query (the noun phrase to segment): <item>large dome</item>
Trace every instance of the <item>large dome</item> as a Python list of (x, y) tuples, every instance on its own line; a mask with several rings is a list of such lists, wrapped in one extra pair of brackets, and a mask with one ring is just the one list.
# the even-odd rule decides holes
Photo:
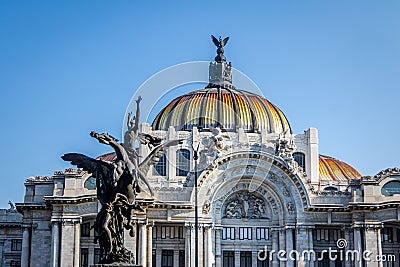
[(239, 128), (243, 128), (246, 132), (257, 132), (265, 129), (269, 133), (280, 133), (287, 130), (291, 132), (289, 123), (282, 111), (266, 99), (258, 95), (248, 92), (231, 88), (215, 87), (194, 91), (176, 98), (172, 101), (157, 115), (152, 124), (153, 130), (167, 130), (171, 125), (177, 130), (183, 130), (190, 131), (194, 126), (201, 130), (219, 127), (224, 130), (229, 131), (235, 131)]

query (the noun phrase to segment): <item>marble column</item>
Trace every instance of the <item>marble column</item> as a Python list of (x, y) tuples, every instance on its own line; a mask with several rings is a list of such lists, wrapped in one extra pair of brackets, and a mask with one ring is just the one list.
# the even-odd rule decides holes
[(270, 259), (269, 259), (272, 263), (272, 267), (277, 267), (279, 266), (279, 262), (277, 256), (277, 254), (279, 250), (279, 230), (277, 229), (272, 229), (272, 249), (274, 252), (272, 256), (274, 258)]
[(59, 267), (59, 258), (60, 252), (59, 254), (60, 242), (60, 229), (59, 222), (57, 221), (53, 221), (52, 224), (52, 228), (51, 232), (52, 236), (51, 251), (51, 263), (50, 261), (51, 267)]
[[(377, 230), (377, 239), (378, 239), (377, 243), (378, 249), (378, 253), (380, 257), (381, 260), (383, 255), (382, 250), (382, 240), (381, 235), (382, 227), (379, 227)], [(383, 262), (381, 261), (379, 261), (379, 267), (383, 267)]]
[(210, 225), (208, 226), (206, 226), (205, 231), (205, 260), (205, 266), (212, 266), (212, 265), (214, 262), (214, 258), (212, 242), (212, 226)]
[(75, 239), (74, 246), (74, 267), (80, 267), (80, 219), (74, 222), (74, 241)]
[[(309, 244), (307, 228), (306, 226), (301, 225), (300, 224), (295, 231), (296, 235), (296, 246), (295, 248), (298, 253), (299, 259), (298, 257), (297, 266), (300, 267), (308, 267), (310, 262), (308, 259), (310, 256), (306, 253), (302, 253), (308, 250)], [(292, 256), (295, 257), (295, 255)], [(304, 256), (305, 258), (302, 257)]]
[(354, 266), (358, 267), (362, 267), (362, 257), (363, 251), (361, 237), (361, 228), (357, 226), (354, 226), (354, 246), (354, 250), (355, 250), (360, 253), (358, 258), (355, 258), (354, 265)]
[(289, 259), (290, 253), (293, 249), (293, 228), (291, 227), (287, 227), (286, 230), (286, 256), (288, 259), (286, 266), (289, 267), (294, 267), (294, 261), (293, 261)]
[[(313, 242), (313, 232), (314, 228), (313, 227), (309, 227), (308, 229), (307, 227), (308, 243), (308, 250), (313, 251), (314, 247)], [(312, 259), (312, 260), (308, 262), (309, 266), (310, 267), (314, 267), (316, 261)], [(317, 255), (315, 255), (316, 260), (317, 259)]]
[(214, 227), (215, 239), (215, 267), (222, 267), (222, 258), (221, 241), (221, 227), (216, 227), (215, 229)]
[(195, 266), (195, 236), (195, 232), (197, 229), (196, 230), (194, 224), (192, 224), (190, 230), (191, 228), (191, 235), (190, 233), (191, 241), (191, 246), (190, 250), (191, 252), (190, 265), (188, 266), (193, 267)]
[(139, 265), (146, 266), (147, 260), (147, 234), (146, 223), (144, 222), (140, 222), (139, 225), (139, 244), (138, 257)]
[(74, 242), (75, 238), (74, 233), (74, 220), (72, 219), (63, 219), (61, 227), (61, 240), (60, 261), (60, 266), (70, 266), (70, 267), (74, 266), (74, 258), (75, 253), (74, 246)]
[(189, 224), (185, 225), (186, 229), (185, 244), (185, 266), (189, 267), (190, 265), (190, 259), (192, 258), (191, 249), (191, 226), (192, 225)]
[(347, 242), (347, 245), (344, 250), (343, 258), (345, 267), (349, 267), (353, 266), (353, 261), (352, 263), (351, 259), (346, 260), (347, 251), (351, 250), (350, 242), (351, 240), (351, 229), (346, 227), (344, 230), (345, 237), (344, 237)]
[(205, 252), (204, 239), (204, 226), (203, 224), (199, 224), (199, 226), (197, 230), (198, 232), (198, 256), (199, 262), (198, 266), (202, 267), (205, 266), (204, 261)]
[(26, 226), (22, 226), (24, 227), (23, 230), (22, 248), (21, 257), (21, 267), (28, 267), (29, 265), (30, 247), (30, 229)]
[(147, 266), (152, 267), (152, 232), (153, 224), (148, 224), (147, 227)]
[(367, 225), (365, 229), (365, 249), (369, 251), (372, 254), (368, 257), (370, 257), (371, 261), (365, 261), (367, 267), (382, 267), (382, 262), (380, 261), (376, 261), (374, 260), (378, 257), (382, 257), (381, 251), (380, 234), (380, 226), (377, 224), (370, 224), (372, 225)]
[[(279, 232), (279, 250), (281, 250), (285, 251), (286, 249), (286, 233), (284, 229), (280, 229)], [(286, 262), (284, 261), (279, 261), (279, 265), (280, 267), (284, 267), (286, 266)], [(276, 256), (278, 254), (275, 254), (275, 258)], [(277, 251), (276, 253), (278, 253)]]

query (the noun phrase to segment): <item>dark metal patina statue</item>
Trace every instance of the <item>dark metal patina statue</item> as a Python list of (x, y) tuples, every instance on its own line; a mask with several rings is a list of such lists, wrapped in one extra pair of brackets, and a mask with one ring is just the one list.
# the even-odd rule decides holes
[[(68, 161), (92, 175), (96, 179), (97, 197), (102, 206), (96, 218), (94, 228), (97, 234), (95, 238), (95, 243), (99, 243), (103, 256), (99, 264), (123, 263), (135, 264), (135, 258), (133, 253), (124, 247), (124, 229), (128, 230), (132, 237), (134, 233), (134, 226), (132, 222), (132, 212), (135, 210), (143, 210), (135, 201), (137, 195), (142, 189), (140, 184), (145, 184), (152, 196), (153, 194), (152, 189), (145, 178), (151, 166), (157, 163), (167, 147), (179, 144), (182, 140), (176, 140), (168, 141), (162, 144), (159, 138), (146, 134), (138, 133), (138, 127), (140, 110), (139, 105), (141, 98), (140, 96), (137, 101), (137, 108), (136, 115), (132, 119), (130, 113), (128, 117), (128, 130), (125, 134), (125, 144), (119, 143), (117, 139), (106, 133), (100, 134), (92, 131), (89, 135), (95, 138), (101, 143), (111, 146), (115, 151), (117, 157), (115, 162), (107, 162), (76, 153), (69, 153), (62, 156), (63, 160)], [(144, 160), (140, 161), (134, 144), (136, 140), (143, 144), (147, 144), (151, 150), (149, 154)]]
[(224, 47), (227, 43), (229, 39), (229, 37), (227, 37), (222, 40), (222, 39), (220, 36), (218, 40), (215, 36), (211, 35), (213, 43), (217, 46), (217, 54), (219, 54), (215, 57), (215, 61), (219, 63), (225, 62), (226, 61), (226, 57), (224, 55)]

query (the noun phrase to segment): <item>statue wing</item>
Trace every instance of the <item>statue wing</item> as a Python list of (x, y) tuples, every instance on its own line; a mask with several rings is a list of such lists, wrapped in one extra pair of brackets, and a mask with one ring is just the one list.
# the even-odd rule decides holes
[(150, 166), (157, 164), (161, 157), (163, 156), (164, 150), (170, 146), (173, 146), (182, 143), (182, 140), (171, 140), (157, 146), (153, 149), (150, 153), (139, 165), (139, 169), (146, 177), (146, 175), (149, 170)]
[(149, 189), (151, 193), (152, 194), (153, 194), (149, 184), (148, 183), (145, 177), (146, 177), (149, 170), (151, 166), (157, 164), (161, 157), (162, 157), (164, 152), (166, 148), (182, 143), (182, 140), (171, 140), (159, 145), (155, 147), (145, 159), (140, 163), (138, 167), (139, 167), (138, 174), (139, 172), (139, 177), (146, 185)]
[(91, 174), (96, 180), (97, 192), (98, 198), (101, 203), (105, 203), (108, 196), (108, 193), (114, 186), (111, 179), (113, 176), (114, 168), (113, 164), (99, 160), (94, 159), (85, 155), (77, 153), (69, 153), (62, 156), (61, 158), (66, 161), (69, 161), (71, 164), (76, 166)]
[(143, 133), (138, 133), (139, 141), (141, 144), (148, 145), (150, 148), (155, 147), (161, 144), (162, 139), (152, 135)]
[(221, 42), (221, 46), (224, 47), (227, 43), (229, 39), (229, 37), (228, 37), (224, 38), (225, 39)]
[(213, 43), (214, 43), (218, 48), (221, 44), (217, 38), (215, 36), (211, 35)]

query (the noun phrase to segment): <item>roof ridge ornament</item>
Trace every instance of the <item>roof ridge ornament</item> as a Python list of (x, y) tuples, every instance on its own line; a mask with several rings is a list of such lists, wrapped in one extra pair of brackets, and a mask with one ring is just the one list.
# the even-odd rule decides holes
[(221, 87), (229, 89), (235, 88), (232, 84), (232, 69), (231, 62), (227, 62), (224, 53), (224, 48), (230, 38), (226, 36), (223, 40), (220, 36), (218, 40), (215, 36), (211, 35), (213, 42), (217, 48), (217, 55), (214, 62), (210, 62), (209, 71), (209, 84), (207, 88), (217, 87)]

